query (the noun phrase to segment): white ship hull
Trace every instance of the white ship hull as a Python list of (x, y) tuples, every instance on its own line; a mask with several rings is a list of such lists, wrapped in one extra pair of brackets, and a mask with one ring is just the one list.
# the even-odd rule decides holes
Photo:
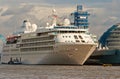
[(8, 63), (8, 61), (9, 63), (11, 56), (13, 61), (15, 59), (18, 58), (18, 61), (20, 57), (20, 62), (23, 64), (68, 64), (79, 65), (83, 65), (84, 63), (93, 52), (95, 50), (96, 46), (97, 45), (91, 44), (55, 44), (54, 49), (55, 50), (47, 51), (31, 52), (17, 52), (15, 56), (15, 52), (13, 56), (12, 52), (11, 55), (9, 51), (9, 55), (5, 55), (5, 53), (3, 57), (2, 55), (2, 63)]

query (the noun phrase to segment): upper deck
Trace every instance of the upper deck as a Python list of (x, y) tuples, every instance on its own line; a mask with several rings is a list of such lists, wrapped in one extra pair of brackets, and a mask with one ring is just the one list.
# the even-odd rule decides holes
[(58, 31), (64, 31), (71, 32), (71, 33), (75, 32), (78, 33), (76, 32), (81, 33), (86, 33), (88, 29), (82, 29), (75, 26), (57, 26), (53, 27), (42, 27), (36, 30), (38, 31), (35, 32), (40, 32), (41, 33), (45, 32)]

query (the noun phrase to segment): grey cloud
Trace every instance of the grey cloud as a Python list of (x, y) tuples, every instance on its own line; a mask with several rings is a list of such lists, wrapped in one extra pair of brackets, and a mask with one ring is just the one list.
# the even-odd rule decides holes
[(63, 5), (68, 5), (75, 4), (73, 5), (78, 4), (82, 4), (91, 3), (89, 4), (96, 3), (104, 3), (102, 2), (106, 3), (104, 2), (109, 2), (113, 0), (1, 0), (1, 4), (3, 4), (12, 5), (10, 4), (15, 5), (22, 3), (39, 3), (37, 4), (46, 3), (56, 5), (60, 5), (58, 4)]
[(90, 22), (90, 29), (92, 33), (93, 31), (93, 33), (98, 35), (99, 38), (103, 33), (104, 32), (113, 25), (117, 23), (120, 23), (120, 17), (119, 13), (120, 15), (120, 10), (119, 6), (120, 0), (113, 0), (112, 2), (99, 4), (100, 5), (93, 6), (90, 8), (89, 9), (90, 13), (91, 11)]
[(43, 3), (45, 1), (43, 0), (1, 0), (0, 3), (2, 5), (18, 5), (22, 3)]
[[(3, 12), (0, 17), (0, 21), (1, 19), (0, 24), (0, 34), (4, 34), (5, 35), (10, 34), (14, 31), (18, 31), (16, 30), (20, 29), (21, 24), (22, 26), (22, 21), (26, 19), (29, 19), (31, 22), (36, 23), (39, 25), (38, 22), (39, 24), (39, 20), (33, 15), (29, 14), (29, 13), (31, 10), (33, 6), (24, 6), (20, 8), (18, 8), (8, 7), (7, 11)], [(4, 8), (3, 6), (2, 8)]]
[(23, 6), (22, 8), (20, 7), (12, 7), (8, 9), (8, 10), (1, 14), (1, 16), (12, 15), (16, 15), (23, 14), (30, 11), (31, 10), (33, 6), (31, 5), (27, 6)]
[(38, 26), (39, 20), (37, 19), (36, 18), (34, 15), (24, 14), (20, 14), (22, 15), (15, 15), (9, 19), (5, 22), (3, 23), (4, 27), (5, 27), (12, 31), (17, 31), (17, 29), (20, 29), (22, 25), (22, 22), (27, 19), (31, 21), (32, 23), (36, 23)]
[[(110, 27), (114, 24), (118, 23), (119, 21), (120, 23), (120, 17), (119, 13), (120, 15), (119, 5), (120, 1), (116, 0), (117, 1), (112, 0), (114, 1), (109, 2), (111, 1), (107, 2), (109, 3), (104, 3), (104, 1), (100, 3), (98, 3), (95, 5), (90, 5), (92, 4), (87, 5), (85, 5), (88, 11), (90, 11), (91, 15), (89, 19), (90, 23), (90, 28), (91, 32), (99, 36)], [(23, 8), (20, 7), (20, 9), (19, 6), (22, 6), (20, 5), (19, 4), (18, 8), (13, 8), (13, 7), (8, 9), (7, 11), (2, 14), (7, 16), (11, 14), (12, 16), (13, 14), (12, 18), (9, 19), (5, 22), (1, 24), (0, 25), (7, 26), (7, 28), (20, 25), (21, 23), (21, 21), (22, 19), (21, 20), (17, 22), (17, 20), (19, 20), (22, 14), (22, 18), (23, 16), (24, 14), (27, 18), (28, 17), (27, 15), (27, 14), (31, 13), (31, 15), (29, 15), (30, 18), (30, 16), (34, 16), (34, 18), (32, 18), (33, 20), (36, 19), (39, 17), (39, 18), (45, 16), (46, 13), (47, 15), (47, 11), (44, 10), (48, 10), (47, 9), (43, 9), (39, 8), (42, 6), (37, 5), (37, 8), (35, 3), (35, 6), (26, 4), (27, 5), (23, 7), (25, 8), (21, 7)], [(63, 1), (61, 0), (60, 2), (57, 0), (54, 2), (54, 0), (49, 0), (49, 2), (47, 3), (53, 3), (51, 2), (57, 3), (61, 3), (60, 4), (64, 2), (64, 3), (68, 3), (67, 2), (67, 1), (68, 0)], [(63, 12), (65, 15), (67, 10), (64, 10), (63, 9)], [(35, 23), (38, 22), (38, 25), (41, 25), (39, 24), (41, 23), (35, 20)], [(42, 2), (47, 2), (48, 0), (43, 0), (45, 1), (41, 1)], [(69, 13), (73, 11), (73, 9), (69, 9), (71, 10), (69, 12)], [(69, 1), (71, 2), (68, 2), (69, 3), (73, 2), (72, 1), (72, 0)], [(42, 10), (43, 14), (40, 14)], [(31, 12), (31, 7), (32, 9), (33, 12)], [(39, 3), (40, 1), (36, 0), (36, 2), (38, 1)], [(64, 9), (66, 8), (66, 6), (64, 6)], [(14, 24), (9, 24), (11, 23), (16, 23)], [(71, 5), (69, 5), (70, 8), (71, 8)], [(48, 7), (49, 9), (49, 6), (45, 7), (47, 8)], [(62, 6), (63, 5), (59, 6), (62, 7)], [(95, 0), (90, 0), (93, 1)], [(54, 7), (57, 8), (59, 7)], [(25, 0), (27, 1), (29, 0)], [(91, 3), (93, 4), (95, 3)], [(67, 7), (68, 9), (68, 5)], [(89, 9), (88, 7), (89, 5)], [(43, 12), (45, 11), (45, 13)], [(12, 32), (12, 29), (11, 30)]]

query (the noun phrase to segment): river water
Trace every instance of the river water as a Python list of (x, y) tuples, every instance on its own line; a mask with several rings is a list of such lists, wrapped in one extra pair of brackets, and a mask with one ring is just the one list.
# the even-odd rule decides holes
[(56, 65), (0, 65), (0, 79), (120, 79), (120, 66), (105, 66), (107, 67), (101, 66), (93, 66), (89, 65), (88, 67), (88, 65), (80, 66), (68, 66), (58, 65), (60, 66)]

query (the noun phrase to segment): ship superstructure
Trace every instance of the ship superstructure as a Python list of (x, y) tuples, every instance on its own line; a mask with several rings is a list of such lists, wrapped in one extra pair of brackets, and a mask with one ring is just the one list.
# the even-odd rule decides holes
[(72, 14), (74, 17), (74, 25), (80, 28), (88, 29), (89, 27), (88, 17), (91, 15), (86, 11), (83, 11), (83, 6), (81, 5), (77, 5), (77, 10), (73, 13)]
[(76, 64), (83, 65), (84, 63), (93, 52), (95, 50), (96, 46), (96, 45), (90, 34), (87, 33), (87, 29), (81, 29), (76, 26), (72, 25), (70, 25), (70, 23), (69, 19), (64, 19), (64, 21), (62, 25), (58, 24), (56, 24), (57, 20), (57, 16), (55, 12), (57, 11), (53, 10), (53, 20), (51, 26), (48, 22), (46, 26), (47, 27), (40, 27), (38, 28), (36, 24), (32, 24), (28, 21), (26, 19), (23, 23), (23, 26), (25, 26), (25, 29), (23, 33), (22, 32), (18, 34), (11, 36), (7, 38), (7, 41), (3, 48), (2, 60), (2, 63), (7, 63), (12, 64), (16, 63), (29, 64)]

